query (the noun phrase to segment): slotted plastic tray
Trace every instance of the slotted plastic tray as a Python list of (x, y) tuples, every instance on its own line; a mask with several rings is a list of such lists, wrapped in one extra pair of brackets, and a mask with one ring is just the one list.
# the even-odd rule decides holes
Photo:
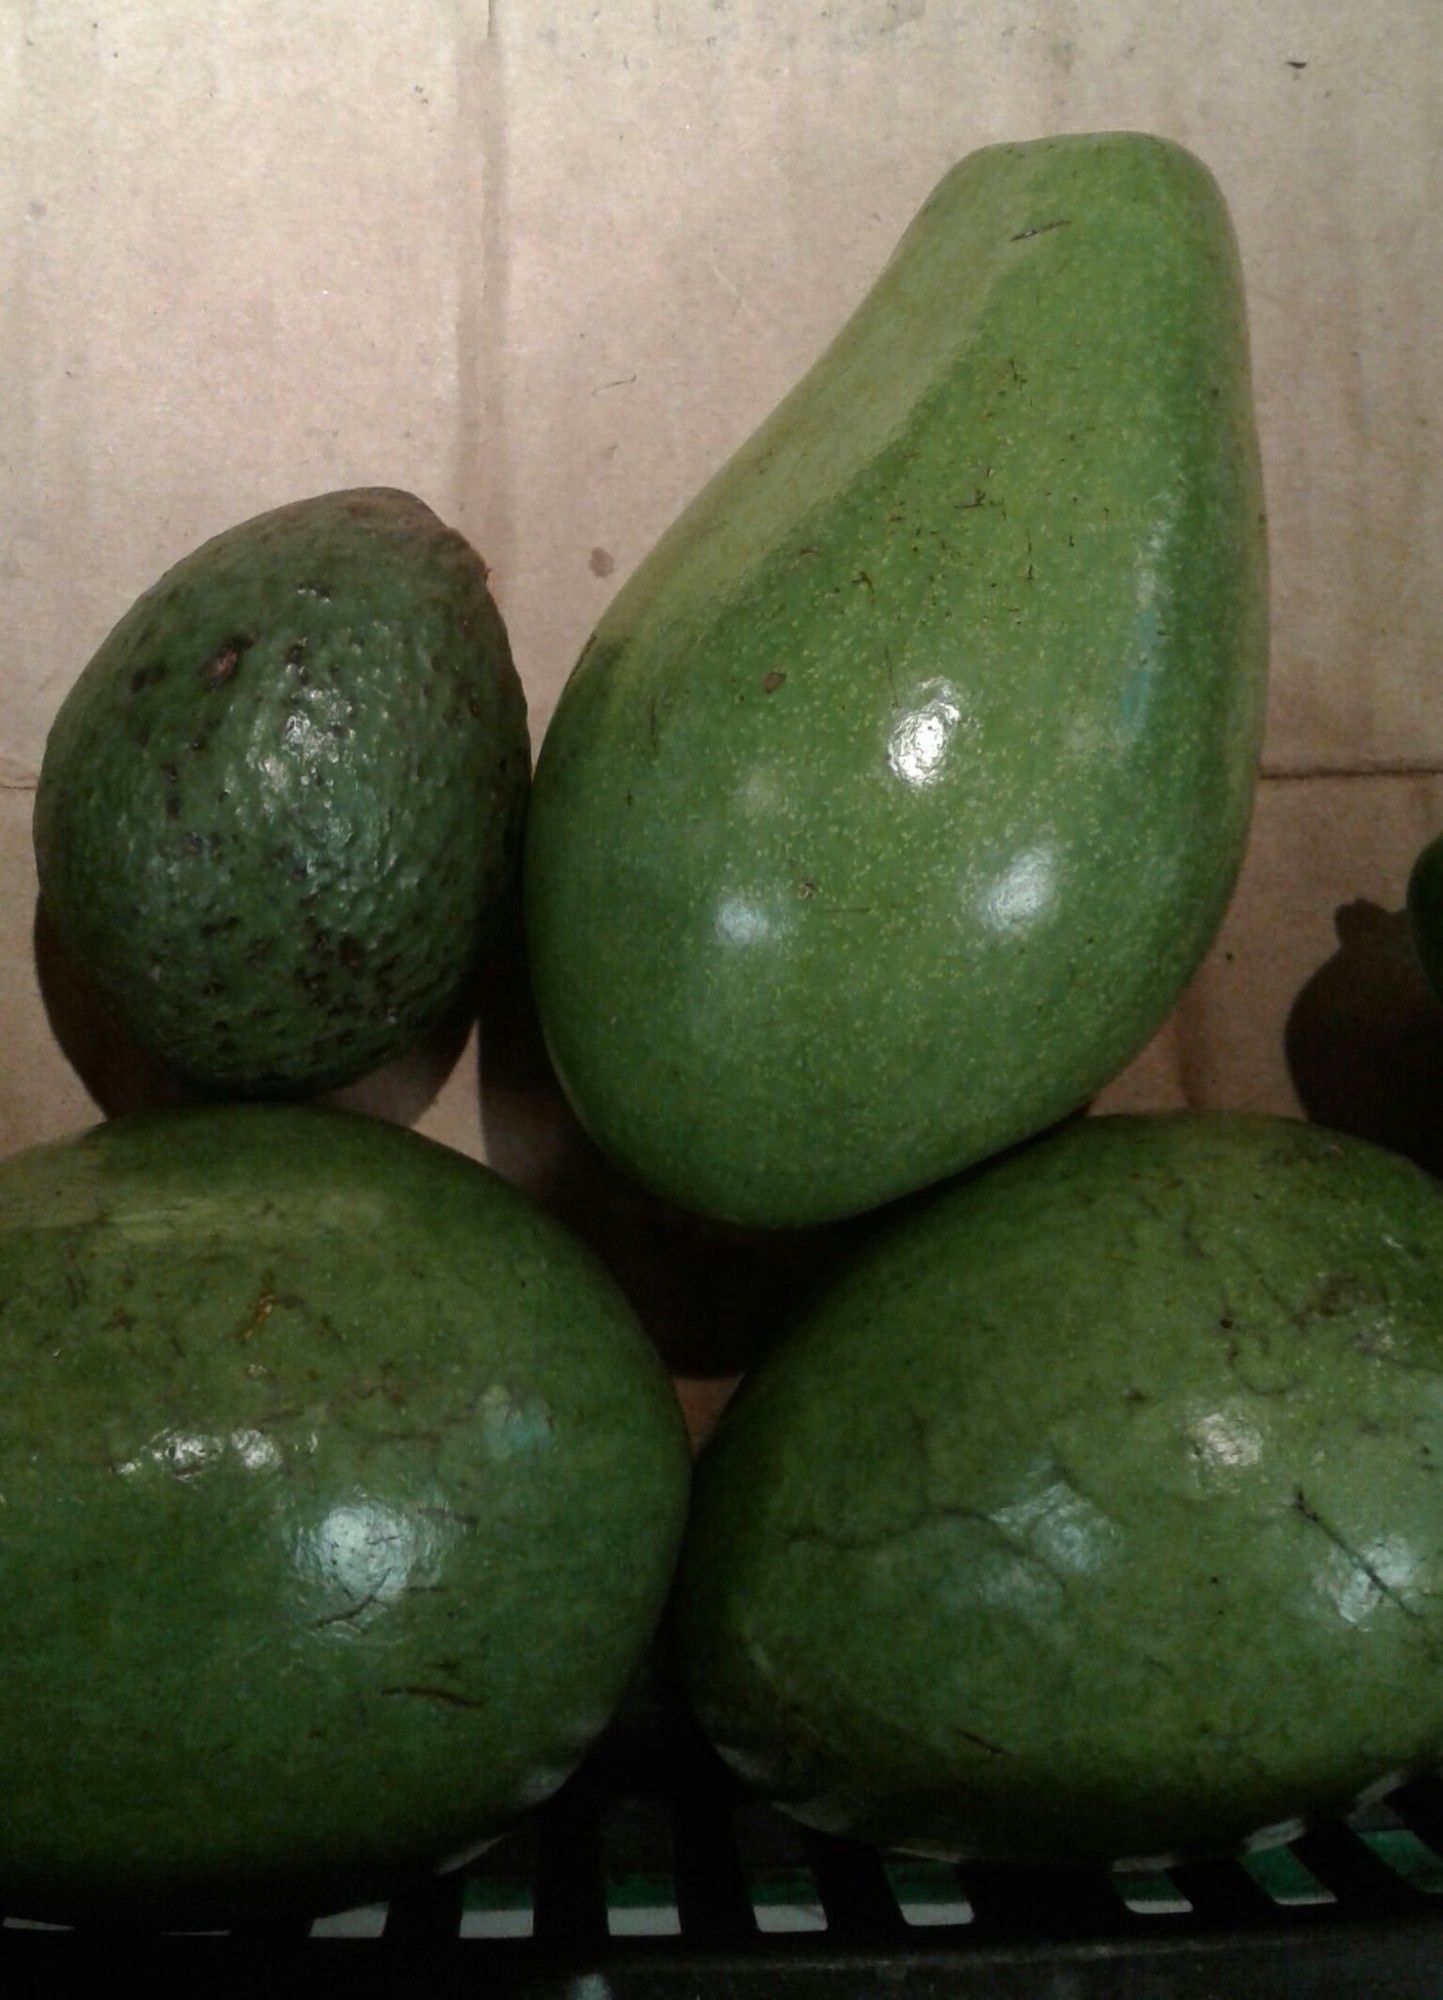
[(1132, 1877), (1097, 1869), (934, 1864), (813, 1835), (742, 1795), (687, 1721), (672, 1710), (618, 1727), (542, 1813), (464, 1872), (404, 1889), (389, 1905), (211, 1935), (154, 1938), (36, 1927), (20, 1916), (5, 1916), (3, 1962), (9, 1973), (60, 1969), (53, 1949), (67, 1942), (103, 1945), (111, 1959), (143, 1941), (170, 1954), (204, 1952), (208, 1981), (259, 1948), (299, 1957), (306, 1978), (325, 1970), (368, 1987), (382, 1968), (424, 1958), (427, 1991), (594, 2000), (806, 2000), (815, 1995), (937, 2000), (984, 1995), (996, 2000), (1280, 2000), (1437, 2000), (1443, 1993), (1443, 1780), (1417, 1780), (1356, 1822), (1319, 1829), (1268, 1855)]

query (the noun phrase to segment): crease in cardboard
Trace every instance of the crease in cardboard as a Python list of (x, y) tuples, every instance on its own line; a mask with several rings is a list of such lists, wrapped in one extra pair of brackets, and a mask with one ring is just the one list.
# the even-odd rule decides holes
[(511, 296), (510, 223), (510, 155), (505, 48), (494, 5), (457, 0), (455, 31), (457, 71), (455, 146), (464, 244), (458, 283), (454, 488), (463, 525), (493, 574), (493, 588), (502, 607), (516, 552), (512, 493), (518, 465), (507, 414), (506, 384)]

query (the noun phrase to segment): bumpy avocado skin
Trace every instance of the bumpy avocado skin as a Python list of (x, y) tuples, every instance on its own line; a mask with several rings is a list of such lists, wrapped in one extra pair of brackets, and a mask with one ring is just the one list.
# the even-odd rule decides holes
[(236, 1105), (119, 1122), (0, 1167), (0, 1355), (0, 1586), (11, 1612), (0, 1657), (0, 1901), (10, 1914), (191, 1920), (362, 1900), (491, 1836), (560, 1783), (617, 1704), (658, 1619), (682, 1530), (689, 1474), (683, 1426), (666, 1376), (617, 1289), (565, 1232), (484, 1169), (427, 1141), (366, 1119), (293, 1107)]
[(1187, 1115), (1084, 1121), (949, 1192), (874, 1248), (747, 1382), (702, 1455), (677, 1596), (687, 1681), (703, 1724), (741, 1775), (797, 1816), (827, 1830), (926, 1851), (1018, 1859), (1117, 1859), (1225, 1851), (1295, 1815), (1336, 1814), (1390, 1774), (1438, 1761), (1443, 1740), (1443, 1191), (1417, 1168), (1363, 1143), (1283, 1120)]
[(537, 999), (558, 1074), (591, 1133), (636, 1176), (687, 1207), (746, 1225), (796, 1227), (870, 1208), (1004, 1148), (1076, 1108), (1144, 1043), (1172, 1006), (1215, 931), (1244, 849), (1262, 721), (1266, 650), (1265, 534), (1238, 257), (1224, 203), (1208, 171), (1179, 147), (1136, 133), (993, 146), (966, 159), (937, 187), (869, 296), (816, 367), (677, 522), (619, 594), (576, 666), (539, 758), (525, 855), (527, 915)]
[(480, 557), (417, 499), (401, 491), (362, 489), (310, 498), (250, 520), (199, 547), (143, 595), (105, 641), (60, 708), (47, 744), (35, 806), (35, 844), (42, 895), (57, 930), (136, 1042), (197, 1085), (230, 1094), (296, 1095), (348, 1082), (407, 1047), (456, 1002), (514, 871), (530, 769), (524, 698)]

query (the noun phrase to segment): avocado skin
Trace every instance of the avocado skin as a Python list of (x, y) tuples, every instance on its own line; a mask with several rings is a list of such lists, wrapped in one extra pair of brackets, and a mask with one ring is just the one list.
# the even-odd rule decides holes
[(1410, 875), (1407, 899), (1413, 935), (1423, 966), (1436, 993), (1443, 998), (1443, 834), (1427, 845), (1419, 854)]
[(702, 1454), (676, 1598), (684, 1673), (701, 1722), (740, 1775), (797, 1817), (831, 1832), (927, 1852), (1018, 1860), (1111, 1860), (1225, 1852), (1293, 1816), (1336, 1815), (1391, 1775), (1435, 1763), (1442, 1752), (1443, 1191), (1401, 1158), (1300, 1123), (1218, 1114), (1086, 1120), (949, 1191), (874, 1247), (745, 1384)]
[(513, 875), (531, 766), (523, 695), (480, 557), (409, 493), (364, 488), (295, 502), (235, 527), (196, 549), (142, 596), (108, 637), (62, 704), (48, 739), (35, 805), (34, 838), (41, 891), (57, 932), (135, 1042), (199, 1088), (232, 1095), (292, 1095), (340, 1086), (403, 1051), (457, 1002)]
[(988, 148), (959, 163), (927, 202), (870, 295), (805, 380), (692, 504), (618, 595), (577, 664), (538, 757), (525, 860), (527, 921), (540, 1015), (560, 1079), (592, 1135), (636, 1177), (688, 1208), (753, 1227), (799, 1227), (867, 1209), (938, 1180), (1055, 1122), (1118, 1071), (1164, 1019), (1216, 930), (1244, 849), (1262, 724), (1266, 652), (1266, 553), (1240, 273), (1226, 208), (1207, 170), (1181, 148), (1141, 134), (1105, 134)]
[(13, 1613), (0, 1658), (0, 1899), (10, 1914), (180, 1922), (356, 1903), (493, 1836), (562, 1781), (616, 1706), (659, 1617), (682, 1529), (690, 1468), (683, 1426), (666, 1374), (613, 1283), (566, 1233), (484, 1168), (416, 1136), (358, 1117), (293, 1106), (227, 1106), (121, 1121), (0, 1167), (0, 1344), (7, 1388), (0, 1406), (0, 1582)]

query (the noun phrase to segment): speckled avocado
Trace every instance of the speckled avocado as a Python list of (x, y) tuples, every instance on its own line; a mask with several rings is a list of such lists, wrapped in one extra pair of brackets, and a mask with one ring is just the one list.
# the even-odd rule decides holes
[(1443, 1744), (1443, 1190), (1416, 1167), (1364, 1143), (1284, 1120), (1187, 1114), (1083, 1121), (943, 1195), (877, 1245), (746, 1382), (702, 1455), (677, 1597), (687, 1681), (703, 1724), (740, 1774), (799, 1817), (833, 1832), (940, 1853), (1027, 1859), (1120, 1859), (1226, 1850), (1297, 1815), (1337, 1813), (1392, 1774), (1439, 1760)]
[(1407, 898), (1414, 937), (1425, 969), (1435, 990), (1443, 998), (1443, 834), (1426, 846), (1418, 856), (1410, 875)]
[(298, 1094), (344, 1084), (406, 1048), (457, 1001), (513, 872), (530, 769), (524, 699), (480, 557), (412, 495), (381, 489), (326, 494), (255, 518), (204, 544), (148, 590), (109, 636), (62, 705), (47, 743), (34, 814), (40, 888), (56, 929), (135, 1040), (195, 1084), (230, 1094)]
[(480, 1843), (557, 1786), (613, 1711), (657, 1621), (682, 1529), (689, 1468), (683, 1426), (666, 1376), (614, 1285), (566, 1233), (483, 1168), (418, 1137), (357, 1116), (280, 1106), (229, 1106), (123, 1121), (0, 1166), (0, 1590), (9, 1609), (0, 1657), (0, 1903), (9, 1914), (186, 1919), (360, 1900)]
[(534, 985), (560, 1079), (592, 1134), (641, 1180), (696, 1211), (755, 1226), (802, 1225), (860, 1211), (940, 1178), (1057, 1120), (1120, 1068), (1162, 1021), (1213, 935), (1243, 853), (1262, 720), (1266, 646), (1264, 533), (1238, 257), (1224, 204), (1208, 171), (1178, 146), (1132, 133), (995, 146), (967, 158), (940, 183), (871, 293), (812, 372), (690, 507), (619, 594), (578, 662), (540, 754), (527, 842), (526, 887)]

